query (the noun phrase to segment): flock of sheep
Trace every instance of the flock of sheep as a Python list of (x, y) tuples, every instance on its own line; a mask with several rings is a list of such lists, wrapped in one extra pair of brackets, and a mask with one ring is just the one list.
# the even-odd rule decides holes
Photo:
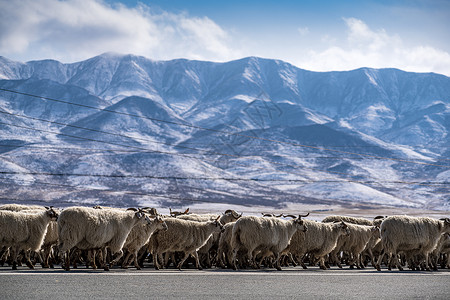
[(243, 216), (230, 209), (219, 215), (211, 214), (190, 214), (188, 209), (182, 212), (171, 211), (169, 216), (159, 215), (155, 209), (148, 208), (136, 209), (124, 209), (101, 207), (69, 207), (60, 211), (54, 208), (34, 205), (5, 204), (0, 206), (0, 252), (2, 266), (6, 261), (14, 269), (23, 262), (30, 268), (34, 268), (33, 262), (40, 261), (43, 267), (49, 267), (58, 262), (67, 271), (83, 262), (88, 267), (97, 268), (97, 261), (104, 270), (121, 263), (122, 268), (128, 268), (132, 260), (137, 269), (141, 268), (145, 259), (152, 257), (155, 270), (172, 264), (181, 270), (191, 255), (198, 270), (203, 267), (246, 268), (274, 267), (279, 270), (284, 266), (299, 264), (306, 269), (306, 263), (313, 265), (319, 264), (320, 268), (325, 270), (336, 264), (340, 269), (344, 263), (351, 267), (364, 268), (369, 262), (380, 271), (383, 263), (390, 271), (393, 266), (402, 271), (405, 265), (414, 270), (436, 270), (439, 266), (450, 269), (450, 218), (438, 220), (426, 217), (392, 216), (369, 219), (340, 216), (328, 216), (321, 222), (305, 219), (308, 215), (283, 215)]

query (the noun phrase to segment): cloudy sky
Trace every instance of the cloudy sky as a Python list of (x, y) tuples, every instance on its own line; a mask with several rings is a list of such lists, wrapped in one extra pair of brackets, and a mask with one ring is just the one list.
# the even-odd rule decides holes
[(414, 72), (435, 72), (450, 76), (450, 0), (342, 0), (338, 1), (326, 0), (223, 0), (140, 0), (0, 0), (0, 55), (13, 60), (24, 61), (52, 58), (64, 62), (80, 61), (105, 52), (130, 53), (157, 60), (180, 58), (215, 61), (226, 61), (251, 56), (280, 59), (302, 68), (316, 71), (347, 70), (363, 67), (392, 67)]

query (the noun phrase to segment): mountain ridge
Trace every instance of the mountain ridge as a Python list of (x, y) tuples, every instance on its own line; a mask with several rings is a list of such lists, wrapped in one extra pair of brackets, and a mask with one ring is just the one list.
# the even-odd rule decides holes
[[(131, 191), (130, 202), (183, 203), (172, 199), (180, 196), (210, 202), (242, 203), (246, 202), (277, 206), (290, 202), (359, 204), (423, 207), (430, 203), (437, 209), (449, 209), (447, 193), (450, 115), (450, 78), (440, 74), (407, 72), (396, 69), (361, 68), (349, 71), (315, 72), (301, 69), (280, 60), (250, 57), (223, 63), (185, 60), (154, 61), (141, 56), (106, 53), (81, 62), (66, 64), (51, 60), (19, 63), (0, 56), (0, 88), (44, 97), (31, 100), (28, 96), (0, 91), (0, 108), (24, 117), (0, 116), (1, 120), (11, 125), (3, 125), (0, 136), (0, 145), (15, 139), (20, 146), (3, 152), (1, 160), (14, 161), (14, 165), (0, 162), (7, 169), (23, 168), (28, 169), (76, 171), (80, 169), (86, 172), (97, 169), (109, 174), (123, 172), (126, 164), (127, 174), (135, 167), (141, 175), (162, 173), (190, 176), (199, 172), (214, 177), (240, 177), (265, 178), (275, 181), (263, 184), (257, 181), (238, 184), (228, 181), (168, 180), (165, 197), (158, 192), (158, 197), (138, 195), (157, 191), (162, 183), (129, 177), (122, 182), (94, 177), (81, 180), (71, 177), (55, 179), (60, 185), (74, 183)], [(59, 191), (58, 201), (71, 201), (73, 196), (91, 194), (103, 201), (122, 202), (127, 194), (94, 191)], [(30, 142), (55, 147), (51, 154), (26, 149)], [(39, 133), (16, 128), (22, 121), (37, 129), (44, 130)], [(289, 185), (277, 184), (276, 180), (291, 180), (296, 178), (303, 180)], [(86, 149), (86, 155), (77, 150), (60, 151), (56, 148), (75, 147)], [(111, 154), (90, 154), (91, 148), (101, 148)], [(53, 103), (46, 97), (82, 105)], [(145, 170), (140, 165), (155, 166), (157, 171)], [(29, 185), (36, 185), (40, 179), (34, 176)], [(352, 194), (351, 190), (360, 191), (348, 199), (341, 198)], [(31, 117), (44, 119), (54, 123), (43, 123)], [(19, 175), (15, 175), (16, 184), (22, 184)], [(56, 166), (49, 168), (58, 153)], [(440, 182), (428, 186), (420, 182)], [(68, 136), (80, 136), (77, 142)], [(91, 196), (85, 201), (94, 201)]]

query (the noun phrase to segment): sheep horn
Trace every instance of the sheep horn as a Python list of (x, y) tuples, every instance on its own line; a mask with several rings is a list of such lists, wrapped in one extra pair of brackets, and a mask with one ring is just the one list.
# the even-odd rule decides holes
[(284, 215), (284, 217), (289, 217), (294, 219), (298, 218), (294, 215), (288, 214), (289, 215)]
[(231, 212), (232, 216), (236, 219), (239, 219), (242, 215), (243, 214), (239, 215), (236, 211), (232, 210)]
[(309, 216), (310, 213), (309, 212), (305, 215), (299, 215), (299, 218), (305, 217)]

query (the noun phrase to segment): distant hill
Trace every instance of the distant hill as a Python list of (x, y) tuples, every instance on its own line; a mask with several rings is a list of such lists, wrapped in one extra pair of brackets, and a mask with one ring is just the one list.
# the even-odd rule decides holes
[(138, 56), (107, 53), (81, 62), (66, 64), (51, 60), (16, 62), (0, 56), (0, 167), (2, 179), (0, 201), (47, 201), (60, 205), (75, 203), (107, 203), (111, 205), (188, 205), (192, 203), (223, 203), (280, 207), (290, 202), (323, 205), (340, 205), (350, 207), (410, 207), (450, 210), (450, 77), (432, 73), (413, 73), (395, 69), (376, 69), (364, 68), (343, 72), (313, 72), (300, 69), (283, 61), (250, 57), (224, 63), (186, 60), (156, 61)]

